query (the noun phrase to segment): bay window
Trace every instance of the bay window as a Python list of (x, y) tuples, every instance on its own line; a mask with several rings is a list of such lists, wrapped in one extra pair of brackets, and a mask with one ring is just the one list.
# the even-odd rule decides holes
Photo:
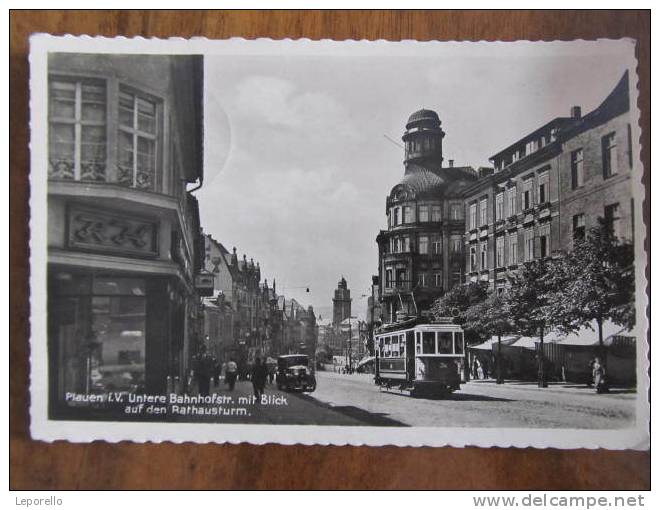
[(110, 182), (141, 189), (156, 190), (162, 181), (158, 171), (162, 129), (161, 102), (144, 93), (125, 87), (112, 77), (107, 78), (67, 77), (54, 75), (49, 78), (48, 117), (48, 178), (83, 181)]

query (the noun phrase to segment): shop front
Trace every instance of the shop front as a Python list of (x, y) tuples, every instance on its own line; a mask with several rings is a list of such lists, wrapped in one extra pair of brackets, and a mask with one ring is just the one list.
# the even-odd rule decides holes
[(178, 381), (178, 388), (185, 380), (185, 345), (188, 297), (173, 278), (125, 273), (83, 272), (68, 269), (52, 268), (49, 275), (49, 328), (51, 411), (53, 417), (65, 416), (79, 407), (75, 400), (77, 395), (100, 395), (105, 397), (111, 393), (128, 393), (162, 395), (173, 388), (172, 381)]

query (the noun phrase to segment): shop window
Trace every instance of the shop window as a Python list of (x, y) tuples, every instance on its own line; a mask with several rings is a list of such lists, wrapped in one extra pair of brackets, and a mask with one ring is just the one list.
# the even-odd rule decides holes
[(67, 392), (82, 393), (103, 393), (111, 391), (126, 392), (143, 392), (145, 388), (146, 302), (144, 280), (131, 278), (95, 278), (58, 273), (54, 276), (53, 293), (56, 297), (51, 314), (56, 327), (55, 338), (57, 343), (58, 361), (57, 389), (61, 399)]
[(66, 78), (52, 77), (49, 82), (49, 177), (61, 179), (100, 181), (106, 181), (106, 145), (107, 141), (106, 128), (106, 85), (103, 80), (82, 78)]

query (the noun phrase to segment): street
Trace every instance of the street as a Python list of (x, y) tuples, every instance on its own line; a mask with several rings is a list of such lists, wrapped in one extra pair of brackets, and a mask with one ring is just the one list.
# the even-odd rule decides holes
[(436, 400), (412, 398), (405, 394), (381, 391), (373, 382), (373, 376), (366, 374), (345, 375), (319, 371), (317, 375), (318, 385), (313, 397), (329, 406), (358, 406), (366, 412), (410, 426), (465, 427), (584, 428), (599, 429), (623, 428), (633, 424), (636, 393), (626, 392), (599, 395), (585, 387), (565, 386), (539, 389), (532, 383), (508, 382), (502, 385), (484, 381), (473, 381), (461, 385), (461, 389), (448, 397)]
[(230, 396), (234, 402), (232, 406), (224, 406), (229, 409), (245, 409), (248, 414), (238, 414), (218, 416), (197, 416), (193, 415), (183, 416), (171, 416), (172, 421), (254, 424), (323, 425), (335, 426), (344, 425), (400, 425), (387, 418), (372, 414), (352, 405), (339, 405), (330, 406), (311, 397), (307, 394), (299, 393), (289, 393), (278, 390), (275, 383), (266, 385), (265, 392), (267, 403), (251, 403), (245, 404), (243, 399), (250, 400), (253, 394), (252, 384), (248, 381), (237, 381), (234, 391), (230, 391), (222, 380), (218, 386), (212, 389), (213, 393)]
[(215, 393), (232, 396), (234, 407), (245, 408), (248, 413), (217, 417), (196, 416), (178, 417), (176, 421), (193, 421), (227, 423), (250, 423), (312, 425), (341, 425), (451, 427), (573, 428), (608, 429), (624, 428), (633, 424), (635, 392), (614, 390), (611, 394), (599, 395), (583, 386), (560, 385), (539, 389), (533, 383), (507, 382), (500, 386), (491, 381), (473, 381), (461, 385), (461, 389), (450, 396), (440, 399), (414, 398), (396, 391), (383, 391), (373, 384), (373, 376), (366, 374), (349, 375), (319, 371), (317, 375), (317, 390), (312, 393), (289, 393), (277, 390), (275, 384), (267, 385), (265, 394), (269, 402), (258, 404), (249, 401), (253, 388), (249, 381), (238, 382), (234, 391), (230, 392), (222, 381)]

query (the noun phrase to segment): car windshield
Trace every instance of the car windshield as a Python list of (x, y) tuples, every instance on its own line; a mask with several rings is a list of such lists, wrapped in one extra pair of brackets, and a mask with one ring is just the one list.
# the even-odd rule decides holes
[(299, 365), (308, 366), (308, 356), (301, 355), (299, 356), (293, 356), (279, 359), (279, 365), (285, 367), (289, 367)]

